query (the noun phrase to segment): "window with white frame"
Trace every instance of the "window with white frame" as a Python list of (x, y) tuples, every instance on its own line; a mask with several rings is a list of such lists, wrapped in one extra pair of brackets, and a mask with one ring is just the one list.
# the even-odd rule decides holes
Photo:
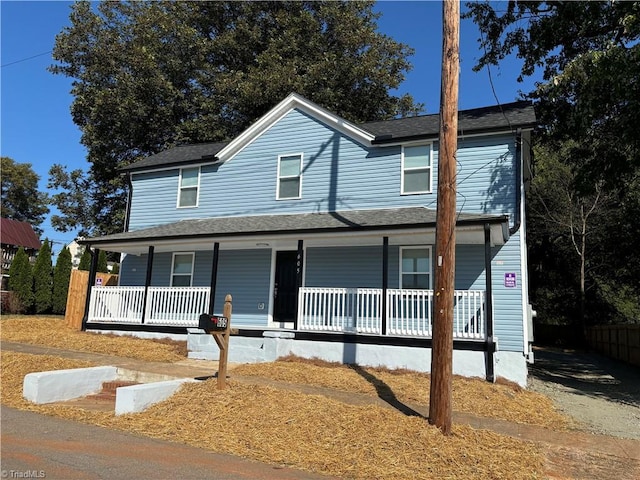
[(278, 174), (277, 199), (297, 199), (301, 198), (302, 166), (303, 154), (293, 154), (291, 155), (282, 155), (278, 157)]
[(411, 194), (430, 193), (432, 190), (432, 177), (431, 144), (424, 145), (410, 146), (403, 147), (402, 156), (402, 194)]
[(178, 207), (196, 207), (198, 203), (198, 195), (200, 175), (200, 167), (196, 167), (194, 168), (186, 168), (180, 170), (180, 174), (178, 198)]
[(431, 247), (404, 247), (400, 249), (400, 268), (401, 288), (406, 289), (431, 289)]
[(171, 287), (187, 287), (191, 286), (192, 282), (194, 259), (194, 253), (173, 253), (172, 266)]

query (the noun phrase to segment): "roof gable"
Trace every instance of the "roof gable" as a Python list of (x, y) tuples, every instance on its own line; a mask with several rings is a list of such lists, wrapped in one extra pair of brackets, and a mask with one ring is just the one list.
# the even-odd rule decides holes
[[(157, 169), (177, 168), (203, 163), (225, 162), (233, 157), (293, 110), (297, 109), (351, 138), (364, 146), (397, 144), (417, 140), (438, 138), (439, 132), (439, 114), (433, 114), (357, 124), (348, 121), (295, 93), (292, 93), (234, 139), (226, 142), (180, 145), (143, 159), (121, 169), (126, 172), (147, 171)], [(514, 131), (519, 128), (530, 129), (537, 125), (533, 104), (527, 100), (504, 104), (459, 111), (459, 135)]]
[(28, 249), (40, 250), (41, 246), (41, 242), (32, 227), (29, 223), (6, 218), (0, 218), (0, 233), (1, 243), (7, 245), (11, 245)]
[(221, 162), (225, 162), (234, 156), (295, 108), (326, 124), (366, 146), (370, 146), (375, 137), (373, 134), (315, 104), (296, 93), (292, 93), (218, 152), (217, 156)]

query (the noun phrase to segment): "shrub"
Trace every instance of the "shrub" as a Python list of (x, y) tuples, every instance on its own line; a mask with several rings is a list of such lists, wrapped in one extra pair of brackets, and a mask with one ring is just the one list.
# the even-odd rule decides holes
[(98, 272), (105, 273), (109, 273), (107, 260), (107, 256), (106, 251), (102, 250), (99, 251), (98, 258), (97, 267), (96, 271)]
[(92, 258), (88, 248), (85, 248), (81, 257), (80, 260), (78, 268), (80, 270), (89, 271), (91, 266), (91, 260)]
[(52, 267), (51, 250), (49, 242), (45, 238), (45, 241), (38, 253), (33, 270), (34, 288), (34, 299), (35, 313), (46, 313), (50, 312), (52, 304), (53, 284)]
[(33, 279), (32, 268), (29, 262), (29, 258), (22, 247), (20, 247), (11, 264), (9, 271), (9, 279), (8, 284), (9, 290), (13, 291), (15, 296), (20, 303), (20, 311), (15, 313), (23, 313), (31, 311), (34, 302), (33, 285)]
[(72, 269), (72, 261), (71, 254), (67, 247), (65, 247), (58, 256), (56, 263), (53, 280), (53, 295), (52, 310), (54, 314), (65, 314), (66, 306), (70, 281), (70, 277)]

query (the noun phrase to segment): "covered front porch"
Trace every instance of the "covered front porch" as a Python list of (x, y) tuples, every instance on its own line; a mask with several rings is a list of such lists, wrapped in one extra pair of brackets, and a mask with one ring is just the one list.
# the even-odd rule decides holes
[[(351, 333), (396, 336), (406, 336), (431, 338), (434, 290), (399, 289), (299, 287), (297, 298), (297, 312), (291, 329), (301, 331)], [(88, 324), (116, 324), (197, 328), (199, 315), (208, 311), (211, 297), (211, 287), (157, 287), (95, 286), (91, 289), (87, 320)], [(454, 295), (454, 338), (484, 340), (488, 331), (486, 309), (486, 292), (482, 290), (455, 290)]]
[[(275, 330), (428, 339), (432, 336), (433, 298), (432, 274), (434, 270), (431, 247), (435, 242), (435, 210), (418, 207), (378, 210), (191, 220), (80, 241), (94, 250), (94, 260), (90, 274), (83, 329), (119, 328), (176, 331), (197, 327), (199, 314), (213, 314), (226, 293), (234, 297), (234, 329)], [(508, 218), (502, 215), (460, 214), (456, 226), (456, 246), (465, 252), (458, 261), (463, 268), (454, 296), (454, 339), (492, 343), (493, 327), (491, 267), (491, 247), (505, 243), (509, 237)], [(130, 260), (127, 279), (122, 275), (119, 286), (95, 286), (95, 267), (98, 249), (127, 254)], [(176, 256), (191, 258), (190, 277), (178, 276)]]

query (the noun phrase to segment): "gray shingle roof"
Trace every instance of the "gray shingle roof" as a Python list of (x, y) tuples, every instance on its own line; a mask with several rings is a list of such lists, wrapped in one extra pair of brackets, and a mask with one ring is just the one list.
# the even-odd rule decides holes
[[(506, 104), (459, 111), (459, 130), (461, 134), (479, 133), (500, 130), (512, 130), (533, 127), (536, 121), (533, 105), (527, 101), (521, 101)], [(417, 139), (437, 137), (439, 130), (439, 113), (405, 118), (365, 123), (358, 126), (376, 137), (373, 143), (378, 144), (392, 143)], [(223, 149), (230, 141), (223, 142), (185, 145), (178, 146), (140, 160), (122, 168), (121, 171), (127, 172), (147, 170), (156, 168), (179, 167), (205, 161), (215, 162), (215, 155)]]
[(223, 142), (181, 145), (177, 146), (148, 157), (122, 168), (121, 171), (125, 171), (146, 170), (156, 168), (165, 168), (169, 166), (174, 166), (178, 167), (186, 164), (190, 164), (204, 161), (211, 162), (215, 161), (215, 155), (230, 142)]
[[(516, 128), (533, 127), (536, 121), (533, 105), (526, 101), (520, 101), (507, 104), (459, 111), (459, 134), (497, 131), (495, 130), (515, 130)], [(439, 114), (432, 114), (391, 120), (365, 123), (359, 126), (377, 137), (373, 143), (380, 144), (412, 139), (434, 137), (439, 134)]]
[[(144, 229), (101, 237), (84, 239), (78, 243), (91, 244), (97, 247), (111, 243), (129, 243), (160, 240), (226, 237), (233, 236), (256, 236), (272, 234), (337, 232), (342, 231), (358, 231), (434, 227), (436, 222), (436, 210), (422, 207), (371, 210), (359, 210), (328, 213), (316, 213), (235, 217), (223, 217), (200, 219), (191, 219)], [(470, 214), (460, 213), (457, 221), (458, 225), (505, 222), (507, 217), (502, 215)]]

